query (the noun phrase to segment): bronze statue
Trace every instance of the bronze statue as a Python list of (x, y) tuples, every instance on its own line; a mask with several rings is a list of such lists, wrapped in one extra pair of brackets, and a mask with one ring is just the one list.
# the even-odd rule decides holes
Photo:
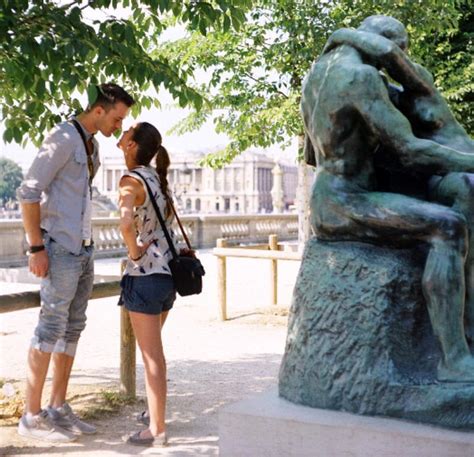
[[(465, 340), (474, 338), (474, 241), (472, 233), (474, 226), (474, 166), (474, 142), (455, 120), (446, 103), (434, 86), (432, 77), (424, 68), (411, 62), (404, 52), (408, 42), (405, 28), (399, 21), (387, 16), (371, 16), (356, 30), (341, 29), (332, 36), (305, 80), (301, 105), (307, 138), (305, 152), (306, 161), (318, 167), (311, 202), (313, 228), (319, 240), (338, 241), (359, 241), (399, 247), (424, 242), (430, 246), (423, 275), (422, 285), (433, 330), (439, 340), (443, 355), (438, 366), (438, 379), (442, 381), (474, 382), (474, 359)], [(382, 68), (401, 86), (389, 84), (386, 77), (378, 71)], [(388, 177), (398, 176), (392, 183), (382, 182), (388, 171)]]

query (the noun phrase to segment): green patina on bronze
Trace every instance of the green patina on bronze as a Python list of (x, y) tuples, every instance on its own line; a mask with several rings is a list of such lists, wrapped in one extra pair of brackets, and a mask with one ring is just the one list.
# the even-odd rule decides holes
[[(427, 70), (411, 61), (405, 53), (408, 41), (404, 25), (385, 15), (366, 18), (358, 30), (341, 29), (331, 36), (322, 54), (314, 64), (304, 82), (301, 107), (306, 131), (305, 155), (307, 162), (318, 167), (311, 200), (312, 226), (318, 240), (308, 243), (294, 295), (286, 350), (280, 374), (280, 394), (290, 400), (312, 406), (348, 410), (358, 413), (402, 417), (458, 428), (474, 428), (474, 360), (469, 347), (474, 337), (474, 238), (474, 142), (454, 118)], [(381, 255), (398, 256), (402, 249), (408, 249), (406, 257), (397, 258), (397, 266), (381, 272)], [(359, 272), (369, 274), (363, 288), (359, 285)], [(403, 356), (393, 358), (398, 338)], [(341, 345), (339, 331), (343, 332), (349, 345)], [(358, 257), (353, 256), (353, 242), (357, 242)], [(408, 316), (400, 327), (397, 316)], [(416, 268), (409, 261), (414, 255), (417, 259)], [(394, 278), (387, 284), (380, 275)], [(386, 291), (398, 281), (403, 285)], [(346, 347), (349, 352), (341, 355), (341, 347)], [(339, 337), (326, 339), (328, 332)], [(398, 270), (404, 279), (393, 276)], [(418, 338), (407, 337), (412, 331)]]

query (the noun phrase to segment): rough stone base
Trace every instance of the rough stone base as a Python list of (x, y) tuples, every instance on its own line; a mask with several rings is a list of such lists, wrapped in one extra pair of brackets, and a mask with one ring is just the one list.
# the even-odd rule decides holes
[(436, 368), (441, 355), (438, 343), (433, 333), (421, 288), (421, 278), (427, 253), (420, 249), (387, 249), (363, 243), (345, 242), (323, 242), (312, 239), (307, 244), (294, 292), (285, 353), (280, 371), (279, 392), (281, 396), (293, 402), (309, 406), (376, 416), (389, 416), (463, 429), (474, 429), (474, 384), (437, 383)]
[(366, 417), (296, 405), (278, 397), (276, 389), (250, 399), (238, 402), (222, 409), (219, 415), (219, 449), (221, 457), (267, 456), (278, 457), (363, 457), (371, 456), (386, 457), (465, 457), (474, 455), (474, 434), (470, 433), (444, 430), (439, 428), (392, 419)]

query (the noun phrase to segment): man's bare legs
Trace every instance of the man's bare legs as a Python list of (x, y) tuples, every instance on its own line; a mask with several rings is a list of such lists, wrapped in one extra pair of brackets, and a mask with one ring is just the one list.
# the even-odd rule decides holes
[[(26, 412), (36, 414), (40, 412), (41, 408), (41, 402), (43, 390), (52, 354), (48, 352), (44, 352), (30, 347), (28, 355), (28, 367), (26, 393)], [(50, 406), (59, 407), (65, 403), (67, 389), (74, 358), (64, 354), (54, 353), (52, 357), (53, 361), (53, 377)]]
[(30, 413), (35, 415), (39, 413), (41, 409), (41, 399), (51, 357), (51, 353), (38, 350), (39, 349), (30, 348), (28, 355), (28, 366), (26, 392), (26, 402), (25, 409), (27, 413)]
[(73, 364), (75, 358), (66, 354), (58, 353), (53, 353), (53, 375), (52, 388), (50, 400), (50, 407), (57, 408), (63, 406), (66, 401), (66, 397), (67, 389)]

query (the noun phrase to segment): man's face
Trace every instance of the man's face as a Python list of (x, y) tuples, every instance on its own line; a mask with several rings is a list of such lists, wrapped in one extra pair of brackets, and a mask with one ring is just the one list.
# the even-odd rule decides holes
[(107, 111), (102, 107), (98, 107), (99, 109), (97, 121), (96, 125), (98, 130), (105, 136), (109, 137), (116, 131), (122, 129), (122, 123), (125, 118), (128, 114), (130, 108), (122, 102), (117, 102)]

